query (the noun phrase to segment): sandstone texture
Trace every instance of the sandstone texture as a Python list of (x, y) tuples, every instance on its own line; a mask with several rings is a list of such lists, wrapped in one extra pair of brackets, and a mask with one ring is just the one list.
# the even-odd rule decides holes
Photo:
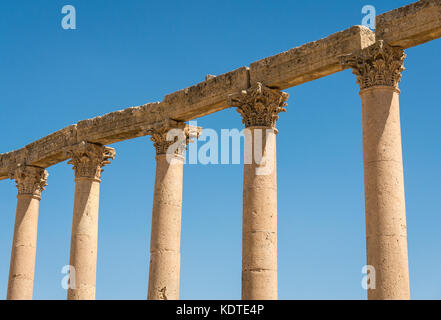
[(404, 49), (410, 48), (441, 37), (441, 0), (422, 0), (415, 3), (408, 5), (377, 16), (376, 21), (376, 33), (377, 40), (384, 40), (390, 45), (400, 47)]

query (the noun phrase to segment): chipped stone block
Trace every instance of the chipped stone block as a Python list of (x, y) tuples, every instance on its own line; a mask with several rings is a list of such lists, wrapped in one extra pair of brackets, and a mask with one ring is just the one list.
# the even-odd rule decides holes
[(284, 89), (326, 76), (342, 70), (344, 70), (339, 61), (339, 57), (367, 47), (375, 43), (375, 35), (368, 28), (361, 26), (355, 26), (346, 30), (333, 34), (329, 37), (294, 48), (282, 53), (255, 62), (250, 65), (250, 77), (251, 85), (260, 82), (271, 88)]
[(63, 148), (69, 145), (76, 143), (77, 132), (76, 125), (74, 124), (53, 133), (45, 137), (25, 146), (26, 152), (26, 163), (32, 165), (43, 167), (47, 167), (62, 161), (66, 160), (66, 159), (62, 152)]
[(422, 0), (417, 2), (391, 11), (377, 16), (376, 19), (376, 36), (378, 40), (383, 40), (390, 45), (402, 47), (404, 49), (419, 45), (424, 43), (441, 37), (441, 0)]
[(9, 175), (9, 171), (8, 168), (13, 164), (10, 162), (15, 162), (16, 155), (18, 151), (19, 150), (15, 150), (10, 152), (1, 154), (0, 157), (0, 180), (7, 179)]
[(249, 87), (249, 82), (248, 69), (243, 67), (215, 77), (210, 77), (205, 81), (198, 84), (165, 96), (163, 102), (168, 106), (166, 112), (170, 118), (182, 121), (188, 121), (229, 107), (226, 102), (228, 95)]
[(109, 144), (145, 135), (145, 130), (153, 123), (158, 122), (164, 119), (164, 105), (160, 103), (156, 102), (136, 107), (131, 107), (126, 109), (113, 112), (100, 116), (78, 122), (77, 127), (78, 141), (85, 141), (104, 144)]

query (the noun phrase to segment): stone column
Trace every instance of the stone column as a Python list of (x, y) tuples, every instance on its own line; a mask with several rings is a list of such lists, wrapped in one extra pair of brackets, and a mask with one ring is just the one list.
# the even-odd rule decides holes
[(48, 175), (47, 171), (43, 168), (32, 166), (18, 166), (10, 175), (10, 179), (15, 179), (18, 190), (16, 214), (10, 266), (7, 296), (7, 300), (32, 300), (37, 238), (37, 228), (38, 222), (39, 204), (41, 197), (41, 193), (46, 185)]
[[(172, 121), (159, 128), (148, 131), (156, 149), (156, 172), (152, 216), (150, 251), (150, 263), (148, 289), (148, 300), (179, 300), (180, 260), (180, 246), (183, 176), (183, 168), (186, 146), (190, 137), (197, 136), (200, 131), (196, 128)], [(171, 133), (168, 140), (167, 133)]]
[(286, 101), (290, 95), (286, 93), (270, 89), (257, 82), (257, 85), (237, 95), (230, 96), (229, 101), (230, 106), (237, 107), (237, 111), (241, 114), (245, 125), (245, 156), (243, 190), (243, 229), (242, 252), (242, 300), (266, 300), (277, 299), (278, 294), (277, 287), (277, 185), (276, 162), (276, 131), (275, 124), (278, 118), (278, 113), (285, 111)]
[(399, 48), (390, 46), (380, 40), (378, 43), (351, 56), (343, 57), (343, 64), (352, 67), (361, 89), (363, 134), (363, 154), (364, 160), (367, 264), (375, 268), (375, 287), (368, 290), (368, 299), (410, 299), (405, 203), (399, 106), (399, 93), (398, 84), (401, 78), (405, 56), (404, 51)]
[(102, 167), (110, 163), (109, 159), (114, 159), (115, 155), (114, 149), (100, 145), (86, 142), (83, 142), (70, 148), (67, 152), (70, 160), (67, 164), (72, 164), (75, 172), (75, 190), (72, 227), (70, 257), (70, 265), (72, 269), (70, 270), (71, 282), (69, 286), (67, 299), (71, 300), (95, 300), (96, 274), (99, 198), (100, 178), (103, 170)]

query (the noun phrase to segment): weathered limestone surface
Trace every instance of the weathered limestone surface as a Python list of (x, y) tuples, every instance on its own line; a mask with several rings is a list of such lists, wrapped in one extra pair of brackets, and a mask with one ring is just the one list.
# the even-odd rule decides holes
[(77, 142), (84, 141), (105, 145), (145, 135), (144, 130), (154, 123), (162, 121), (165, 117), (166, 111), (166, 107), (163, 103), (155, 102), (136, 107), (132, 107), (122, 110), (113, 112), (91, 119), (85, 120), (78, 122), (76, 126), (77, 130)]
[(248, 68), (243, 67), (236, 70), (217, 76), (208, 75), (206, 80), (198, 84), (165, 96), (163, 103), (167, 106), (169, 118), (182, 121), (186, 121), (206, 115), (229, 107), (226, 101), (228, 95), (249, 87), (249, 75)]
[(326, 38), (297, 47), (290, 50), (262, 60), (255, 62), (250, 65), (250, 77), (251, 85), (260, 82), (269, 87), (280, 89), (284, 89), (310, 81), (344, 70), (339, 60), (339, 56), (349, 54), (372, 45), (375, 41), (375, 35), (367, 28), (363, 26), (355, 26), (345, 30), (334, 34)]
[(391, 11), (377, 16), (376, 19), (376, 34), (377, 40), (384, 40), (389, 44), (393, 46), (398, 46), (404, 49), (418, 45), (441, 37), (441, 0), (422, 0), (417, 2)]
[(21, 149), (0, 155), (0, 180), (7, 178), (8, 168), (21, 163), (31, 164), (45, 168), (68, 159), (64, 150), (68, 147), (84, 141), (101, 144), (109, 144), (136, 137), (145, 135), (145, 129), (152, 127), (156, 124), (164, 119), (164, 104), (160, 103), (151, 103), (137, 107), (132, 107), (93, 118), (93, 119), (84, 120), (53, 133), (28, 145)]

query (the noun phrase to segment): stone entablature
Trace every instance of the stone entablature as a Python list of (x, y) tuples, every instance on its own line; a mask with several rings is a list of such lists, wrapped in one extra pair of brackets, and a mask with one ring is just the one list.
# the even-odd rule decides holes
[(376, 17), (376, 30), (375, 32), (377, 40), (383, 40), (393, 46), (398, 46), (404, 49), (410, 48), (441, 37), (441, 0), (422, 0), (397, 9), (387, 12)]
[[(248, 66), (217, 76), (209, 76), (201, 83), (165, 96), (163, 101), (151, 103), (114, 112), (88, 120), (84, 120), (53, 133), (22, 148), (11, 152), (0, 154), (0, 180), (8, 178), (10, 168), (20, 163), (45, 168), (68, 159), (64, 150), (68, 147), (84, 141), (105, 145), (146, 135), (148, 130), (169, 119), (184, 122), (230, 107), (228, 100), (229, 95), (246, 90), (259, 82), (270, 88), (281, 90), (323, 77), (343, 70), (350, 65), (341, 65), (341, 56), (350, 55), (372, 46), (376, 40), (383, 40), (390, 45), (408, 48), (441, 37), (441, 0), (422, 0), (377, 16), (376, 33), (363, 26), (354, 26), (323, 39), (300, 46), (253, 63)], [(398, 80), (394, 78), (394, 84)]]
[(283, 90), (307, 82), (345, 70), (339, 62), (339, 57), (365, 48), (375, 43), (375, 34), (370, 30), (363, 26), (353, 26), (353, 27), (331, 35), (325, 38), (306, 44), (258, 61), (250, 64), (250, 85), (260, 82), (269, 87)]

